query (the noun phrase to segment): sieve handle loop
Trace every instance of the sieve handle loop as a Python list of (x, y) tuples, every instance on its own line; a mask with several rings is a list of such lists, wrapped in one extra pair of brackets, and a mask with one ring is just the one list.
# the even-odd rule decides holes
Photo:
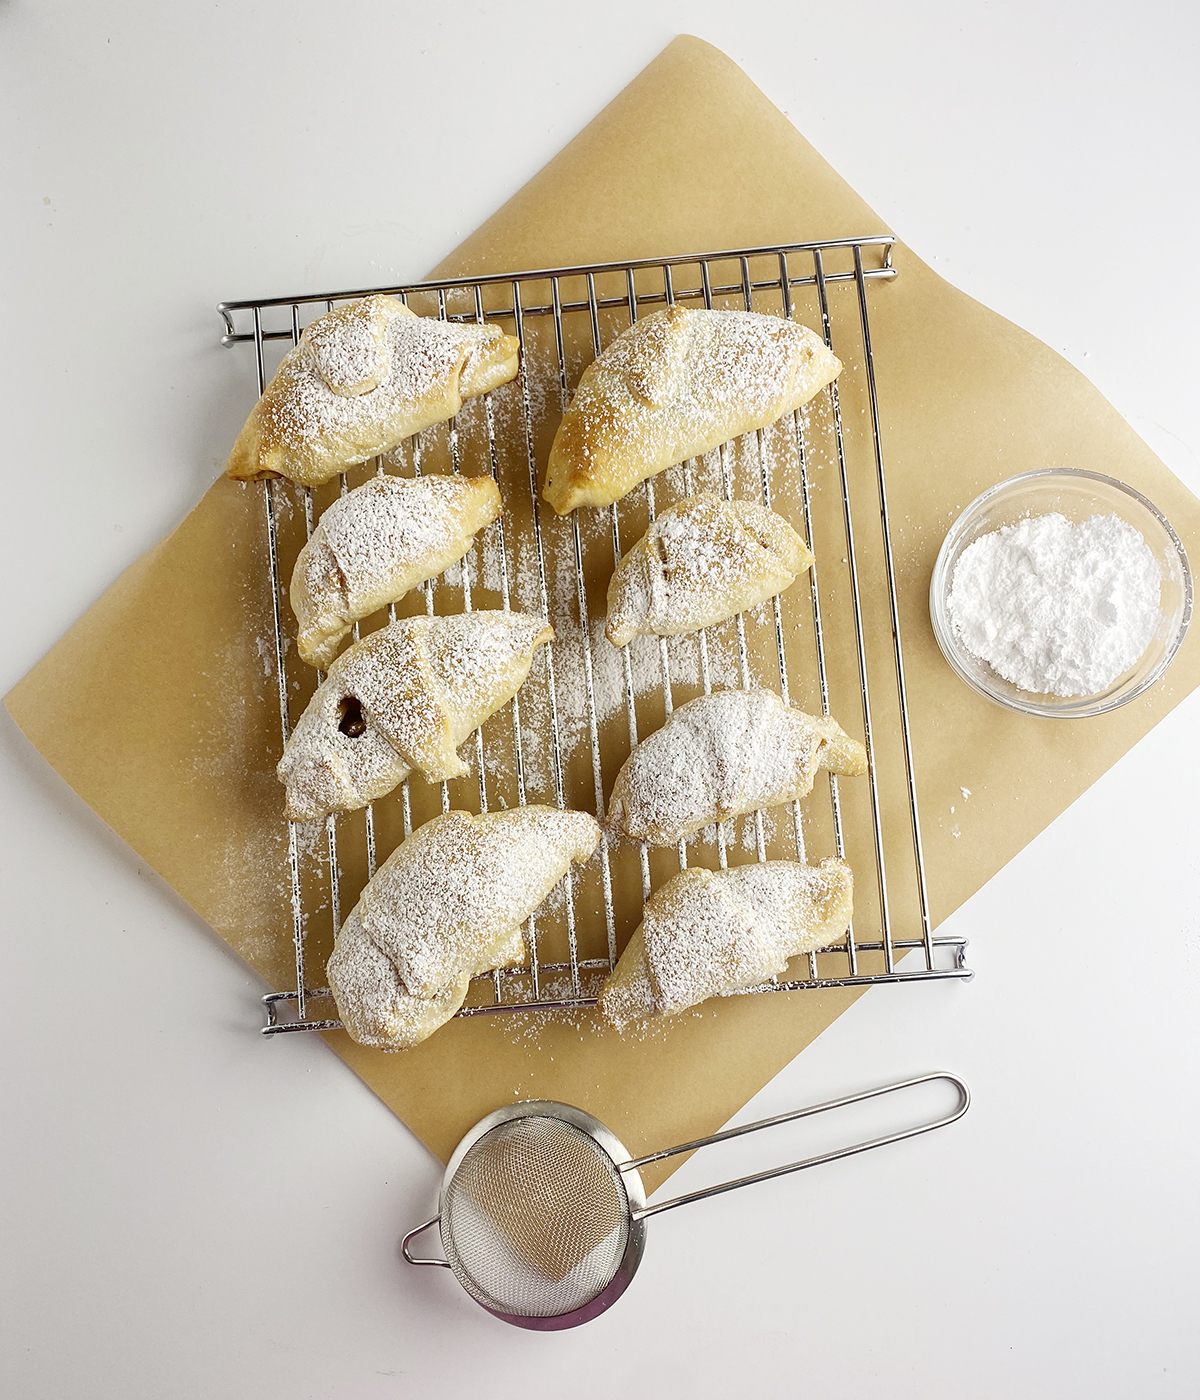
[(418, 1266), (434, 1266), (450, 1268), (449, 1262), (443, 1258), (414, 1256), (410, 1250), (410, 1242), (423, 1232), (435, 1225), (440, 1225), (440, 1214), (410, 1231), (402, 1239), (402, 1251), (404, 1259), (411, 1265)]
[(711, 1136), (666, 1149), (617, 1166), (623, 1172), (656, 1161), (750, 1133), (942, 1079), (958, 1090), (959, 1102), (955, 1110), (946, 1116), (903, 1130), (683, 1195), (664, 1202), (633, 1210), (632, 1217), (637, 1220), (686, 1204), (730, 1191), (751, 1184), (857, 1154), (871, 1149), (919, 1135), (953, 1123), (964, 1115), (970, 1104), (970, 1093), (966, 1084), (954, 1074), (940, 1072), (921, 1076), (726, 1130)]

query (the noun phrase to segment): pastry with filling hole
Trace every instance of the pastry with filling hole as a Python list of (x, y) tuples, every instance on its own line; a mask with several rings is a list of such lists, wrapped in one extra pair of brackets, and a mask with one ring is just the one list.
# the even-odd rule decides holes
[(299, 625), (298, 650), (304, 662), (325, 670), (355, 622), (398, 600), (412, 588), (441, 573), (466, 555), (477, 532), (498, 518), (502, 504), (499, 489), (491, 477), (428, 476), (412, 479), (382, 474), (332, 503), (298, 556), (290, 585), (290, 600)]
[(585, 371), (553, 441), (543, 495), (561, 516), (582, 505), (604, 506), (619, 500), (640, 482), (681, 461), (704, 454), (740, 434), (763, 427), (809, 401), (838, 375), (842, 365), (816, 333), (795, 321), (748, 311), (704, 310), (674, 306), (640, 320), (613, 341)]
[(537, 648), (552, 638), (553, 630), (543, 619), (516, 612), (483, 611), (453, 616), (403, 618), (355, 643), (333, 661), (288, 740), (276, 771), (285, 788), (288, 820), (307, 821), (358, 808), (390, 791), (415, 771), (432, 782), (461, 776), (469, 770), (456, 751), (468, 736), (515, 694), (527, 677)]
[(726, 501), (703, 492), (664, 510), (619, 562), (608, 585), (606, 635), (614, 646), (624, 646), (637, 635), (675, 636), (720, 623), (788, 588), (799, 574), (813, 566), (813, 555), (791, 525), (781, 516), (761, 504), (743, 500)]
[(305, 328), (298, 344), (288, 352), (240, 432), (226, 467), (227, 474), (238, 481), (283, 477), (306, 486), (319, 486), (354, 465), (386, 452), (414, 433), (456, 415), (464, 399), (480, 395), (516, 377), (520, 342), (493, 325), (463, 324), (416, 315), (397, 298), (372, 295), (337, 306)]
[(625, 837), (655, 845), (673, 845), (708, 825), (802, 798), (810, 792), (819, 769), (854, 777), (868, 771), (865, 746), (847, 735), (833, 718), (808, 716), (768, 690), (725, 690), (695, 699), (675, 709), (663, 727), (640, 742), (618, 772), (608, 807), (610, 827)]
[(603, 1017), (619, 1029), (629, 1022), (676, 1014), (709, 998), (751, 988), (784, 971), (790, 958), (828, 946), (846, 931), (851, 920), (853, 883), (849, 865), (832, 857), (813, 867), (790, 861), (772, 861), (716, 871), (694, 866), (672, 877), (646, 902), (644, 917), (600, 992), (599, 1005)]
[(454, 810), (422, 825), (392, 853), (370, 880), (339, 934), (326, 973), (345, 1029), (360, 1044), (388, 1050), (410, 1049), (450, 1019), (463, 1003), (471, 978), (497, 968), (519, 965), (527, 955), (522, 927), (573, 863), (588, 860), (600, 842), (600, 826), (586, 813), (534, 805), (476, 815)]

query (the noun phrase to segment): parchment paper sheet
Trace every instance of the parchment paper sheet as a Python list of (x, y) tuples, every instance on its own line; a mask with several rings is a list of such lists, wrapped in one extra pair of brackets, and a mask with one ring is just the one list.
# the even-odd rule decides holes
[[(927, 615), (928, 578), (943, 534), (960, 509), (985, 486), (1036, 466), (1090, 467), (1136, 485), (1169, 516), (1194, 561), (1200, 557), (1200, 505), (1084, 378), (1044, 345), (948, 286), (900, 244), (894, 282), (872, 284), (870, 303), (926, 859), (934, 920), (941, 921), (1065, 808), (1200, 681), (1200, 638), (1190, 637), (1163, 685), (1118, 712), (1079, 723), (1020, 718), (979, 700), (951, 674), (936, 649)], [(262, 492), (220, 479), (178, 529), (130, 569), (5, 700), (12, 715), (49, 762), (274, 988), (293, 985), (284, 828), (274, 770), (280, 738), (272, 658), (255, 644), (270, 631)], [(885, 232), (882, 222), (730, 61), (699, 39), (679, 38), (552, 162), (434, 272), (440, 277)], [(415, 1051), (395, 1057), (361, 1049), (340, 1033), (327, 1037), (334, 1049), (443, 1161), (467, 1127), (501, 1103), (527, 1097), (557, 1097), (585, 1108), (610, 1125), (634, 1152), (713, 1132), (848, 1006), (857, 993), (839, 990), (723, 1000), (642, 1038), (622, 1041), (585, 1016), (580, 1022), (481, 1017), (453, 1023)], [(669, 1175), (670, 1164), (644, 1173), (651, 1188)]]

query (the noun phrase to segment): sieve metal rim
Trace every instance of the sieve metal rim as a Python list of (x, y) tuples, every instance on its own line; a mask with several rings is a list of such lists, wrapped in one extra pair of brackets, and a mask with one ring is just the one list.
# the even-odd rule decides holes
[(528, 1330), (546, 1331), (572, 1328), (603, 1313), (623, 1294), (636, 1272), (644, 1251), (646, 1224), (640, 1213), (646, 1206), (646, 1191), (637, 1168), (627, 1165), (636, 1160), (612, 1131), (598, 1119), (576, 1107), (556, 1100), (526, 1100), (498, 1109), (477, 1123), (461, 1140), (448, 1161), (439, 1190), (438, 1213), (439, 1234), (448, 1189), (464, 1157), (476, 1143), (501, 1124), (524, 1118), (544, 1118), (569, 1124), (590, 1137), (611, 1162), (626, 1193), (628, 1233), (625, 1249), (613, 1278), (600, 1294), (571, 1312), (545, 1317), (510, 1314), (472, 1298), (479, 1306), (501, 1320)]

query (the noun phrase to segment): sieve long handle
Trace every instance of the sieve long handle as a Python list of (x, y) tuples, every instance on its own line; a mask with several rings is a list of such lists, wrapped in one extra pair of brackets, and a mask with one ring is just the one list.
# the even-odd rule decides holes
[(780, 1115), (724, 1131), (712, 1136), (675, 1146), (620, 1165), (619, 1170), (624, 1171), (760, 1130), (875, 1098), (922, 1084), (943, 1080), (955, 1086), (960, 1102), (950, 1115), (917, 1126), (690, 1193), (633, 1211), (633, 1219), (641, 1219), (686, 1204), (759, 1182), (916, 1136), (953, 1123), (964, 1115), (970, 1104), (970, 1093), (966, 1084), (957, 1076), (943, 1072), (922, 1076)]

